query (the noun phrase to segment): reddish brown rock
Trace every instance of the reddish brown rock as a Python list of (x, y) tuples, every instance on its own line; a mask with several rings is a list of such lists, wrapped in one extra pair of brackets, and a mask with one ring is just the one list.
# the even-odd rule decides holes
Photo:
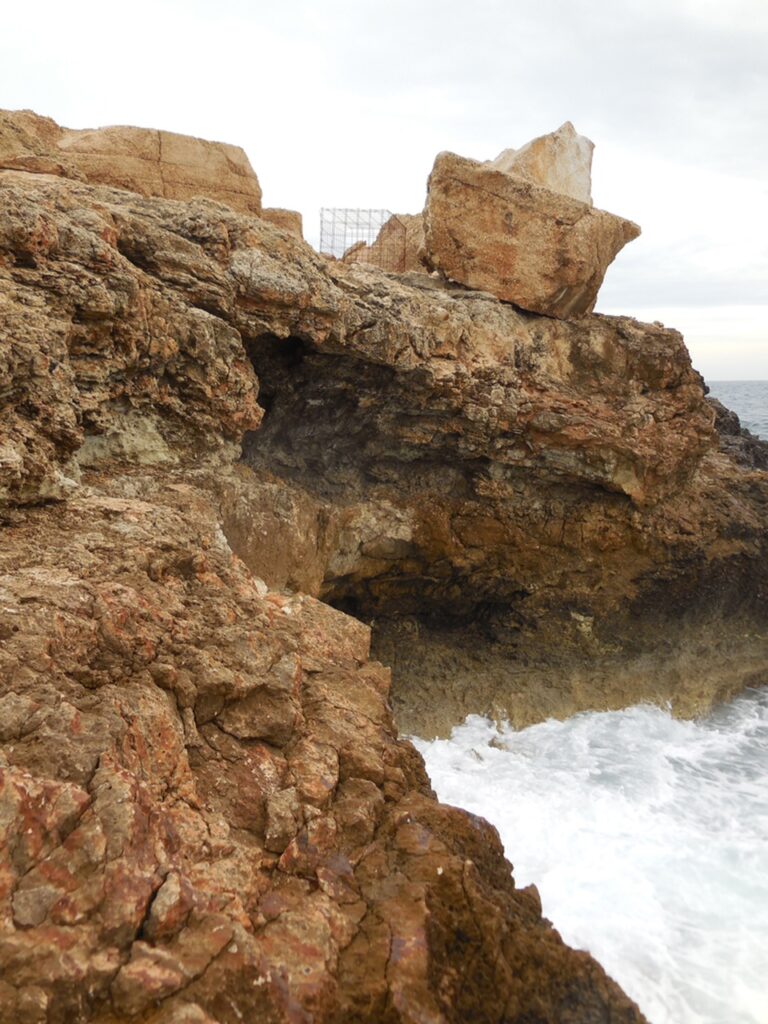
[(444, 152), (437, 157), (429, 180), (424, 222), (427, 265), (462, 285), (489, 292), (524, 309), (562, 319), (582, 316), (593, 310), (606, 270), (622, 247), (641, 233), (637, 224), (594, 208), (589, 204), (478, 162)]
[[(125, 1024), (234, 1024), (240, 1022), (462, 1020), (479, 1009), (486, 1020), (560, 1020), (561, 1007), (613, 1021), (640, 1021), (640, 1014), (594, 961), (567, 948), (542, 916), (534, 891), (517, 889), (491, 826), (436, 803), (415, 749), (397, 737), (388, 702), (390, 672), (370, 659), (368, 627), (309, 596), (271, 590), (231, 550), (223, 524), (256, 564), (275, 538), (252, 536), (284, 515), (285, 538), (303, 521), (328, 535), (315, 549), (314, 585), (341, 530), (313, 494), (295, 502), (283, 480), (233, 465), (242, 435), (259, 427), (258, 382), (246, 347), (266, 334), (341, 339), (364, 321), (366, 300), (330, 276), (325, 263), (291, 235), (206, 202), (184, 204), (19, 170), (0, 172), (0, 350), (6, 383), (0, 605), (0, 1019), (17, 1024)], [(249, 516), (236, 502), (262, 494), (270, 514)], [(271, 572), (297, 574), (289, 565), (292, 556), (263, 562)], [(457, 935), (467, 935), (475, 950), (470, 962)]]
[[(4, 377), (0, 592), (0, 1020), (33, 1024), (212, 1024), (305, 1021), (640, 1021), (639, 1013), (587, 954), (570, 951), (542, 915), (535, 890), (517, 889), (493, 828), (434, 800), (417, 751), (397, 736), (389, 703), (390, 684), (401, 721), (431, 731), (470, 711), (503, 708), (522, 719), (653, 698), (690, 712), (765, 670), (766, 475), (720, 453), (711, 411), (678, 333), (620, 318), (591, 317), (570, 324), (526, 315), (485, 295), (326, 261), (284, 231), (209, 202), (171, 203), (37, 171), (0, 171), (0, 352)], [(376, 646), (393, 654), (394, 674), (370, 657), (371, 630), (361, 619), (375, 619)]]

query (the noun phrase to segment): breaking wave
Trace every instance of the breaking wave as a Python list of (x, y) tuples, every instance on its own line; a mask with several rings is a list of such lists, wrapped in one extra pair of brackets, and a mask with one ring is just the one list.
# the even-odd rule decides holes
[(701, 721), (680, 721), (658, 708), (640, 705), (620, 712), (582, 713), (564, 722), (551, 720), (519, 731), (472, 715), (445, 740), (417, 741), (440, 799), (484, 816), (497, 826), (514, 867), (517, 885), (537, 884), (545, 910), (569, 945), (590, 950), (654, 1024), (767, 1024), (768, 1015), (768, 690), (751, 691)]

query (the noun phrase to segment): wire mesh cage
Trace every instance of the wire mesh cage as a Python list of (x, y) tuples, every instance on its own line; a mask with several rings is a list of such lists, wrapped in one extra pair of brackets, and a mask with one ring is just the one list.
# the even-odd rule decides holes
[(389, 271), (400, 272), (406, 270), (406, 227), (399, 217), (385, 209), (323, 208), (320, 214), (320, 252), (344, 262), (354, 262), (370, 264)]

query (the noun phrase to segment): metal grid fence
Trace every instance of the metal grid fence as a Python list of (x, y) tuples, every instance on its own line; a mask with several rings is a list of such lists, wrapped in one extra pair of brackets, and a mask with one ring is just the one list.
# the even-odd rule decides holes
[(320, 214), (320, 252), (345, 262), (357, 262), (371, 264), (390, 271), (401, 271), (405, 269), (406, 231), (404, 224), (388, 210), (380, 209), (322, 208)]

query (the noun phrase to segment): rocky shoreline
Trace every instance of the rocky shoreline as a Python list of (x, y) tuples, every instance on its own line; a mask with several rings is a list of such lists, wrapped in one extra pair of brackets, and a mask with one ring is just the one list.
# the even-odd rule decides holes
[[(0, 116), (0, 342), (4, 387), (1, 448), (0, 693), (0, 1021), (189, 1024), (326, 1021), (641, 1021), (640, 1013), (589, 955), (568, 949), (542, 914), (535, 889), (517, 889), (494, 829), (467, 813), (437, 804), (418, 754), (396, 729), (443, 732), (470, 711), (508, 716), (516, 724), (643, 700), (670, 701), (680, 714), (694, 714), (765, 675), (766, 477), (762, 442), (719, 439), (712, 407), (678, 332), (624, 318), (552, 319), (427, 273), (396, 274), (322, 258), (299, 238), (295, 220), (264, 214), (256, 176), (231, 147), (176, 141), (172, 170), (138, 130), (72, 134), (27, 112)], [(220, 167), (235, 165), (223, 196)]]

